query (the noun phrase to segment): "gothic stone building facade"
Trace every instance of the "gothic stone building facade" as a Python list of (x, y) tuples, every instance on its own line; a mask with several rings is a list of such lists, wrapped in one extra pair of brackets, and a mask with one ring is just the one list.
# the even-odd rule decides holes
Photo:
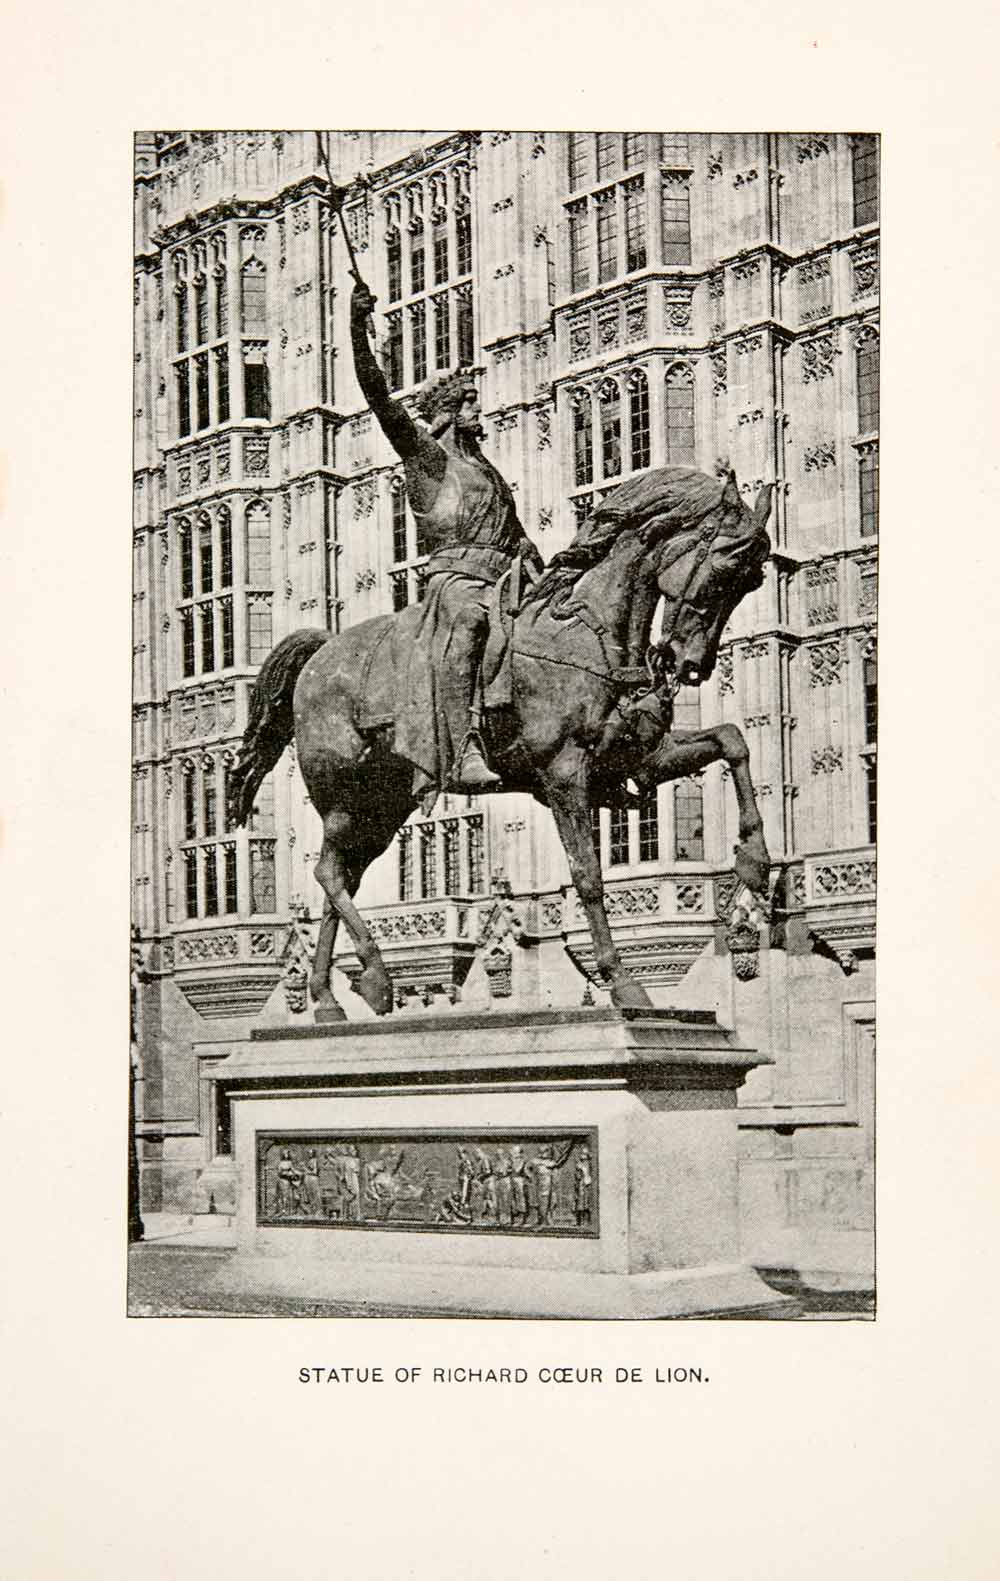
[[(596, 815), (615, 936), (658, 1002), (711, 1010), (774, 1060), (741, 1093), (741, 1190), (748, 1257), (846, 1283), (867, 1278), (871, 1262), (878, 439), (878, 151), (875, 137), (836, 134), (329, 132), (333, 173), (352, 182), (346, 213), (361, 269), (378, 295), (376, 338), (388, 379), (403, 397), (437, 370), (468, 362), (480, 367), (487, 451), (514, 488), (524, 525), (548, 559), (603, 490), (646, 466), (733, 467), (747, 497), (774, 481), (773, 552), (763, 587), (736, 611), (711, 682), (680, 697), (679, 721), (732, 719), (745, 732), (778, 882), (772, 916), (734, 914), (730, 859), (736, 834), (733, 792), (719, 767), (653, 795), (640, 809)], [(139, 956), (137, 1130), (144, 1212), (191, 1213), (216, 1207), (206, 1186), (213, 1156), (226, 1146), (204, 1077), (213, 1057), (256, 1025), (305, 1021), (304, 962), (321, 904), (312, 872), (320, 835), (290, 749), (263, 789), (249, 830), (228, 826), (224, 792), (257, 666), (275, 642), (302, 625), (336, 629), (419, 597), (424, 557), (395, 458), (363, 405), (349, 358), (347, 251), (332, 221), (314, 133), (157, 133), (136, 139), (134, 501), (134, 918)], [(392, 966), (400, 1015), (466, 1006), (603, 1003), (586, 978), (589, 941), (549, 815), (526, 797), (441, 798), (431, 817), (416, 817), (368, 876), (359, 897)], [(337, 955), (343, 990), (357, 961)]]

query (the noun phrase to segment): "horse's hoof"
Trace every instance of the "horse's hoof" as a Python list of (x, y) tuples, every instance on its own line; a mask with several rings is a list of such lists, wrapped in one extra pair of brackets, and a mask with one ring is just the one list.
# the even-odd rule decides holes
[(379, 962), (365, 967), (354, 985), (354, 991), (362, 997), (376, 1015), (385, 1015), (393, 1010), (393, 997), (391, 981), (384, 967)]
[(770, 861), (768, 852), (762, 836), (756, 833), (743, 840), (735, 847), (734, 858), (734, 869), (741, 882), (755, 895), (767, 895), (769, 887), (770, 869)]
[(319, 1003), (314, 1006), (314, 1019), (317, 1024), (325, 1024), (345, 1021), (348, 1019), (344, 1010), (335, 1000), (325, 1003)]
[(641, 983), (633, 979), (629, 979), (610, 986), (610, 996), (613, 1005), (619, 1008), (640, 1009), (654, 1009), (653, 1002), (648, 993)]

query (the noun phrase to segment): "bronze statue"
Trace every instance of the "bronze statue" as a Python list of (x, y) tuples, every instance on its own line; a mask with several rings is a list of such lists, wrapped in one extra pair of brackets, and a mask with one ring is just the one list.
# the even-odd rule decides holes
[[(691, 774), (722, 758), (730, 765), (739, 811), (738, 874), (754, 893), (767, 892), (769, 862), (741, 733), (733, 724), (672, 731), (672, 698), (681, 684), (698, 685), (712, 673), (724, 624), (741, 598), (762, 583), (771, 487), (763, 487), (752, 510), (743, 505), (734, 474), (720, 480), (687, 468), (662, 468), (638, 475), (611, 491), (522, 600), (508, 599), (506, 658), (494, 664), (482, 730), (503, 791), (527, 791), (552, 810), (593, 939), (597, 969), (616, 1006), (647, 1008), (650, 996), (622, 963), (605, 914), (599, 857), (591, 834), (590, 809), (626, 798), (628, 778), (643, 788)], [(418, 605), (364, 622), (335, 635), (311, 628), (290, 634), (267, 656), (252, 690), (250, 716), (231, 787), (231, 813), (240, 824), (249, 817), (260, 785), (294, 735), (300, 769), (325, 831), (315, 874), (327, 897), (310, 979), (311, 995), (323, 1019), (344, 1017), (328, 984), (337, 922), (343, 920), (363, 968), (356, 989), (379, 1015), (392, 1010), (392, 987), (380, 950), (352, 900), (363, 874), (441, 777), (441, 733), (450, 765), (468, 733), (469, 668), (481, 644), (484, 575), (470, 574), (475, 538), (459, 539), (470, 523), (485, 522), (499, 560), (526, 542), (502, 479), (440, 413), (444, 438), (427, 438), (389, 401), (381, 416), (406, 462), (420, 509), (440, 527), (439, 552), (454, 551), (437, 570), (433, 640), (428, 644), (428, 608)], [(487, 481), (468, 515), (436, 509), (442, 491), (456, 489), (451, 468)], [(462, 626), (457, 680), (450, 673), (455, 624)], [(650, 641), (658, 600), (665, 610), (660, 638)], [(475, 408), (459, 385), (468, 421), (475, 424)]]
[[(351, 332), (355, 369), (359, 384), (376, 419), (404, 464), (408, 500), (424, 541), (430, 545), (421, 617), (410, 652), (414, 670), (399, 677), (403, 703), (398, 715), (397, 746), (418, 760), (417, 788), (476, 792), (498, 787), (501, 779), (484, 761), (479, 712), (474, 707), (479, 665), (487, 632), (488, 593), (519, 552), (529, 566), (540, 572), (544, 562), (522, 528), (509, 485), (480, 451), (481, 428), (479, 398), (474, 379), (467, 369), (444, 374), (424, 386), (416, 404), (427, 427), (421, 429), (390, 393), (369, 345), (367, 325), (376, 298), (359, 279), (351, 296)], [(427, 696), (421, 695), (424, 676)]]

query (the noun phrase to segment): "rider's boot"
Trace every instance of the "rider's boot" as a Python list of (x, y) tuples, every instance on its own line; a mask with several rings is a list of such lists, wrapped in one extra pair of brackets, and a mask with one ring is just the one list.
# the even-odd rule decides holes
[(471, 793), (484, 792), (501, 784), (501, 778), (489, 768), (482, 751), (478, 734), (471, 728), (465, 738), (458, 765), (452, 777), (452, 784), (455, 789)]
[(500, 777), (492, 771), (486, 761), (478, 727), (479, 723), (478, 712), (474, 705), (479, 657), (486, 635), (486, 615), (469, 608), (453, 629), (448, 681), (446, 691), (450, 727), (454, 733), (453, 739), (459, 737), (454, 725), (460, 721), (459, 729), (464, 730), (450, 782), (450, 788), (467, 793), (487, 792), (501, 784)]

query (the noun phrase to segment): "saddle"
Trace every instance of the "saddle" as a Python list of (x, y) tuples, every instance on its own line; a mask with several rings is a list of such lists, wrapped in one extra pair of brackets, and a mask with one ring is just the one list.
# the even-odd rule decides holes
[(518, 555), (494, 586), (488, 610), (488, 633), (480, 668), (483, 706), (487, 711), (510, 705), (512, 701), (512, 639), (515, 619), (520, 609), (524, 568), (522, 557)]

